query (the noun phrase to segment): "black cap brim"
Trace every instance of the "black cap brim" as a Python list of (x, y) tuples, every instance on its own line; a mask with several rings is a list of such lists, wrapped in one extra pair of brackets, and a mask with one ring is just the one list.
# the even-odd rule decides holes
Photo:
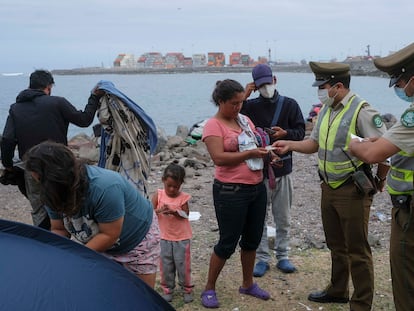
[(314, 87), (318, 87), (323, 85), (330, 81), (330, 79), (326, 79), (328, 80), (315, 80), (312, 85)]
[(392, 87), (393, 86), (399, 81), (403, 74), (398, 75), (400, 76), (395, 76), (391, 77), (389, 84), (389, 87)]

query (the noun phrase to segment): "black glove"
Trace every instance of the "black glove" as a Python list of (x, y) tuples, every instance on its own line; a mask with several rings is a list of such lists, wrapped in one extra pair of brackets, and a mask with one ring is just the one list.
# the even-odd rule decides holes
[(0, 177), (0, 183), (4, 185), (18, 185), (18, 177), (16, 173), (15, 169), (11, 170), (4, 170), (2, 175)]
[(4, 185), (13, 185), (18, 186), (19, 189), (22, 194), (27, 197), (26, 189), (25, 185), (24, 170), (18, 167), (13, 167), (13, 169), (11, 170), (4, 170), (2, 175), (0, 177), (0, 183)]

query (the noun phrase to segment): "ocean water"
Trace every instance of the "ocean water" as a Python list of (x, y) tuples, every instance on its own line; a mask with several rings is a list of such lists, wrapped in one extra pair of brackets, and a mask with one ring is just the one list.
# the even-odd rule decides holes
[[(184, 125), (189, 128), (196, 123), (215, 114), (217, 108), (211, 101), (211, 97), (216, 81), (230, 78), (238, 81), (244, 86), (251, 81), (251, 73), (181, 73), (179, 74), (149, 74), (127, 75), (98, 75), (54, 76), (55, 85), (52, 91), (52, 95), (62, 96), (69, 100), (76, 108), (83, 110), (91, 90), (99, 80), (108, 80), (113, 82), (118, 89), (138, 104), (154, 121), (156, 126), (164, 130), (167, 135), (175, 135), (177, 126)], [(391, 113), (398, 118), (407, 107), (406, 103), (398, 99), (394, 94), (392, 88), (388, 88), (388, 79), (376, 77), (366, 77), (358, 76), (351, 79), (351, 89), (365, 99), (382, 114)], [(277, 89), (282, 94), (296, 99), (300, 106), (305, 118), (306, 118), (313, 104), (317, 103), (317, 89), (311, 86), (314, 79), (313, 73), (288, 73), (276, 73), (277, 79)], [(17, 94), (29, 85), (29, 73), (19, 76), (0, 76), (0, 131), (4, 128), (10, 104), (14, 103)], [(68, 134), (69, 138), (81, 132), (92, 135), (92, 128), (81, 128), (71, 125)], [(256, 97), (258, 93), (253, 93), (251, 97)], [(96, 119), (93, 124), (99, 123)]]

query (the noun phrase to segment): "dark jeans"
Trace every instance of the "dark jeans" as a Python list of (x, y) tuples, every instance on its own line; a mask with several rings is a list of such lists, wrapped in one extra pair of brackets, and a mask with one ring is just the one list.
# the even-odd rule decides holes
[(263, 229), (266, 211), (267, 194), (265, 185), (262, 182), (256, 185), (222, 183), (215, 179), (213, 186), (213, 195), (215, 210), (219, 228), (219, 240), (214, 249), (215, 254), (221, 258), (228, 259), (234, 252), (238, 242), (241, 248), (248, 251), (256, 250), (260, 242)]

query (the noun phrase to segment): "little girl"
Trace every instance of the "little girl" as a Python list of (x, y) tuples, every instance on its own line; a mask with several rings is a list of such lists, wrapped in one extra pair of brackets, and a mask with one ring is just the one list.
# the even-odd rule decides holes
[(164, 189), (158, 189), (151, 199), (156, 213), (158, 217), (161, 236), (161, 256), (160, 267), (161, 285), (163, 292), (163, 297), (166, 301), (171, 302), (175, 286), (175, 276), (177, 271), (178, 278), (178, 282), (184, 293), (184, 302), (187, 303), (193, 301), (191, 275), (191, 265), (190, 240), (192, 237), (192, 232), (188, 217), (189, 213), (188, 201), (192, 197), (188, 194), (181, 191), (181, 187), (184, 181), (185, 174), (185, 170), (182, 166), (173, 163), (168, 165), (164, 171), (162, 178)]

